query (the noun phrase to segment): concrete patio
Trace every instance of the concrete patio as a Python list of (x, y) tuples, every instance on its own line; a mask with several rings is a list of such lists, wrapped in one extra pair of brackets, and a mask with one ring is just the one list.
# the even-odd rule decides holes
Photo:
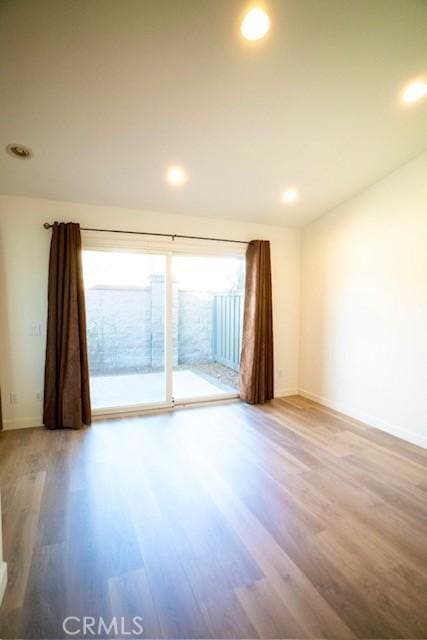
[[(151, 372), (147, 373), (103, 376), (91, 376), (91, 391), (92, 407), (95, 409), (112, 408), (145, 404), (159, 403), (165, 401), (165, 377), (163, 372)], [(206, 375), (202, 375), (190, 369), (181, 369), (173, 372), (173, 395), (175, 400), (184, 399), (195, 399), (210, 396), (222, 395), (226, 393), (237, 393), (236, 389)]]

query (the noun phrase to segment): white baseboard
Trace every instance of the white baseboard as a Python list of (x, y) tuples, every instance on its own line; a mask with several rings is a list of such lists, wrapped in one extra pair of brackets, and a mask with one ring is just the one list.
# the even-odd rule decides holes
[(39, 417), (30, 417), (28, 418), (21, 418), (5, 419), (3, 422), (3, 427), (4, 431), (9, 430), (38, 427), (42, 426), (42, 419)]
[(5, 562), (0, 562), (0, 606), (6, 589), (7, 581), (7, 566)]
[(297, 388), (287, 388), (285, 389), (279, 389), (275, 390), (274, 397), (277, 398), (295, 395), (298, 395), (299, 392)]
[[(145, 409), (141, 407), (126, 411), (117, 410), (115, 411), (94, 411), (92, 418), (95, 421), (110, 418), (125, 417), (132, 414), (137, 415), (143, 415), (147, 413), (171, 411), (171, 408), (166, 407), (159, 409)], [(18, 429), (40, 427), (44, 425), (41, 417), (29, 417), (27, 418), (21, 418), (5, 419), (3, 422), (3, 428), (5, 431)], [(279, 389), (275, 391), (274, 398), (289, 396), (298, 394), (298, 388), (287, 388), (285, 389)], [(227, 399), (214, 400), (209, 400), (209, 404), (225, 402), (229, 402), (235, 398)], [(190, 406), (197, 406), (198, 403), (196, 403)]]
[[(314, 401), (322, 405), (335, 410), (363, 422), (372, 427), (377, 428), (385, 432), (427, 449), (427, 435), (425, 436), (384, 422), (372, 416), (363, 413), (350, 407), (345, 406), (304, 389), (291, 388), (275, 389), (275, 398), (290, 396), (298, 394)], [(4, 420), (4, 430), (8, 430), (38, 427), (42, 426), (42, 419), (38, 417), (30, 418), (17, 418), (8, 420)]]
[(300, 389), (299, 394), (322, 405), (337, 411), (357, 420), (365, 423), (369, 426), (373, 427), (414, 444), (427, 449), (427, 435), (425, 436), (384, 422), (379, 419), (349, 407), (344, 406), (336, 402), (327, 399), (317, 394), (311, 392), (304, 389)]

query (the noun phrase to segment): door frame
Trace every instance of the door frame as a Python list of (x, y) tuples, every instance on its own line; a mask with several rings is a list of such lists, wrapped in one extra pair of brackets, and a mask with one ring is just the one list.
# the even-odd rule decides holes
[(106, 251), (148, 253), (165, 256), (166, 260), (165, 273), (165, 329), (164, 352), (165, 398), (162, 402), (136, 404), (127, 406), (95, 408), (91, 410), (93, 417), (128, 415), (134, 415), (172, 409), (176, 406), (191, 405), (220, 402), (239, 398), (239, 393), (222, 393), (194, 398), (182, 398), (175, 400), (173, 396), (173, 283), (172, 262), (174, 254), (205, 257), (210, 256), (244, 256), (246, 248), (238, 244), (231, 250), (229, 243), (214, 243), (210, 242), (178, 239), (159, 239), (155, 237), (140, 236), (91, 231), (82, 231), (82, 251)]

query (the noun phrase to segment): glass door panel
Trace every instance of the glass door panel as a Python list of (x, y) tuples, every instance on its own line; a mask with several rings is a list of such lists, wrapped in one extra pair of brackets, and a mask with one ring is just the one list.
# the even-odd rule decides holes
[(133, 407), (139, 405), (160, 405), (168, 402), (165, 366), (165, 303), (167, 256), (138, 252), (112, 251), (83, 251), (83, 262), (86, 297), (88, 346), (92, 408), (96, 410)]
[(243, 309), (244, 271), (244, 258), (239, 256), (214, 256), (174, 255), (172, 259), (173, 377), (172, 385), (174, 401), (194, 401), (230, 395), (237, 395), (239, 390), (239, 375)]

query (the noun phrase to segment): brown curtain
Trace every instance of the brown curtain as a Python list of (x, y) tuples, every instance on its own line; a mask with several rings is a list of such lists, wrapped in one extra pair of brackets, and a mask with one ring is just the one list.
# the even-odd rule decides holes
[(262, 404), (274, 398), (273, 359), (273, 335), (270, 242), (257, 240), (249, 243), (246, 255), (246, 274), (242, 348), (240, 370), (240, 398), (251, 404)]
[(44, 407), (43, 422), (49, 429), (64, 428), (80, 428), (91, 423), (91, 416), (84, 293), (81, 248), (80, 225), (72, 223), (55, 223), (52, 230), (49, 265), (47, 335), (45, 372)]

